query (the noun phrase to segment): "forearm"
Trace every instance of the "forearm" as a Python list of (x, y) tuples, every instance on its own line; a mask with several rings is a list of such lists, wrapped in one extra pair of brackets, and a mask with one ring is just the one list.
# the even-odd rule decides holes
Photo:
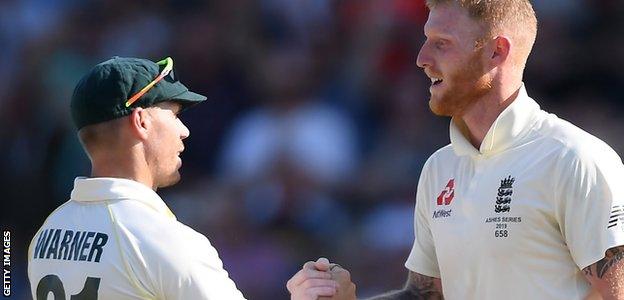
[(413, 296), (408, 292), (404, 290), (397, 290), (399, 291), (394, 291), (381, 295), (376, 296), (368, 299), (366, 300), (404, 300), (413, 299)]
[(426, 276), (418, 273), (410, 272), (407, 283), (402, 290), (394, 291), (368, 299), (369, 300), (434, 300), (443, 299), (441, 283), (440, 279)]
[(435, 299), (443, 299), (442, 295), (436, 291), (428, 292), (430, 293), (425, 293), (415, 294), (410, 291), (406, 290), (396, 290), (398, 291), (393, 291), (385, 294), (376, 296), (366, 300), (411, 300), (420, 299), (424, 300)]
[(624, 247), (620, 246), (607, 250), (603, 259), (583, 269), (584, 274), (594, 290), (595, 290), (606, 300), (624, 300)]

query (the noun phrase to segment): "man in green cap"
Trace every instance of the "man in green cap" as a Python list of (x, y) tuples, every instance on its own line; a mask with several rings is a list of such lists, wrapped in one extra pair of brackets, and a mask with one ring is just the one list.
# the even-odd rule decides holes
[(155, 191), (159, 188), (173, 185), (179, 181), (180, 154), (184, 149), (183, 140), (189, 136), (189, 130), (177, 116), (182, 110), (207, 99), (203, 96), (192, 92), (173, 77), (173, 59), (168, 58), (156, 63), (143, 59), (115, 57), (97, 65), (79, 81), (72, 96), (71, 113), (80, 140), (92, 163), (91, 178), (77, 177), (69, 200), (59, 207), (48, 217), (31, 242), (28, 255), (28, 274), (34, 299), (48, 299), (49, 293), (58, 299), (245, 299), (226, 272), (216, 250), (204, 236), (179, 222)]

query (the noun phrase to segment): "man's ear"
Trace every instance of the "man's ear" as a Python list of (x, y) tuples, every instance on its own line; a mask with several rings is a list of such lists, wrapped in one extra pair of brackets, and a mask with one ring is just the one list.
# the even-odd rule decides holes
[(492, 66), (497, 66), (502, 64), (508, 59), (510, 52), (512, 46), (511, 41), (508, 37), (504, 36), (496, 36), (491, 42), (492, 46), (490, 50), (490, 55), (491, 53), (490, 60)]
[(131, 131), (138, 139), (146, 140), (148, 136), (148, 130), (151, 126), (151, 117), (148, 111), (140, 107), (136, 107), (132, 112), (129, 117), (129, 121), (131, 126)]

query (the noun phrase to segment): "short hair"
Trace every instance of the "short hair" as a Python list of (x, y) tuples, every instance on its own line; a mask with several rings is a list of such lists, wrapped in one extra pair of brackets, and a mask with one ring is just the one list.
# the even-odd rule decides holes
[(535, 42), (537, 31), (537, 20), (535, 12), (529, 0), (426, 0), (427, 8), (432, 9), (439, 5), (454, 3), (467, 10), (470, 17), (481, 24), (484, 29), (484, 36), (480, 38), (491, 38), (504, 32), (511, 34), (513, 39), (519, 46), (520, 58), (524, 58), (521, 62), (524, 66), (528, 57)]
[(123, 125), (125, 117), (121, 118), (85, 126), (78, 131), (78, 138), (86, 153), (90, 156), (96, 151), (103, 150), (116, 145), (119, 137), (119, 131)]

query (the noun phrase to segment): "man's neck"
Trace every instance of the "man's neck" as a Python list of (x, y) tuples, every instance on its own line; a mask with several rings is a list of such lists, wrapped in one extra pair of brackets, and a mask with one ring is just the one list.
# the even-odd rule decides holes
[(145, 169), (133, 163), (126, 161), (117, 160), (114, 162), (108, 162), (104, 160), (92, 161), (92, 166), (91, 177), (107, 177), (128, 179), (139, 182), (155, 190), (154, 188), (153, 179)]
[(479, 149), (489, 130), (494, 122), (498, 117), (517, 97), (520, 90), (521, 84), (514, 88), (504, 89), (503, 88), (496, 90), (480, 99), (467, 109), (467, 111), (459, 118), (454, 118), (455, 124), (475, 148)]

